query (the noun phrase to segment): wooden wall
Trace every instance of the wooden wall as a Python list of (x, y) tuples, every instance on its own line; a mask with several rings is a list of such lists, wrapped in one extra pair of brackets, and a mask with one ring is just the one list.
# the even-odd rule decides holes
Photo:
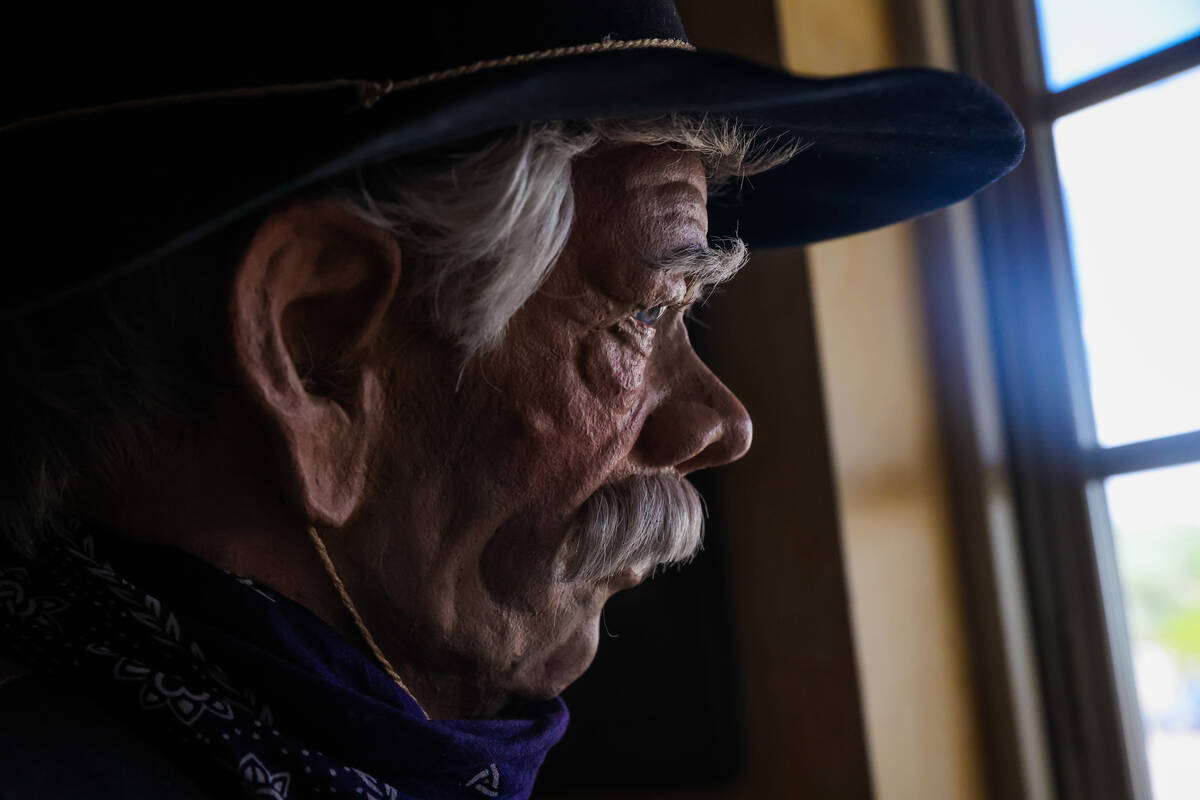
[[(916, 235), (910, 223), (814, 246), (808, 250), (855, 635), (873, 776), (879, 800), (970, 800), (986, 796), (980, 744), (940, 436), (926, 336)], [(943, 40), (932, 30), (934, 5), (894, 0), (777, 0), (785, 64), (797, 73), (834, 74), (897, 66)]]

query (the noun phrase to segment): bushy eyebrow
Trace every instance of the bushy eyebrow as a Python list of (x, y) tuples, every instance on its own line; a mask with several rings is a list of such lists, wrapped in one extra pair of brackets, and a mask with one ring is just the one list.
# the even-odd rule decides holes
[(732, 278), (748, 262), (748, 250), (742, 239), (732, 238), (715, 241), (709, 244), (701, 244), (688, 246), (659, 257), (643, 259), (652, 269), (683, 276), (694, 290), (702, 291), (720, 284)]

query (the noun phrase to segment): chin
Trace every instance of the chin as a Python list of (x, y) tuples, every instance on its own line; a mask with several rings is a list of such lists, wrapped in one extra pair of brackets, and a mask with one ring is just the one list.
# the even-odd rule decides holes
[(602, 609), (607, 601), (613, 594), (640, 584), (646, 576), (648, 569), (627, 569), (602, 582), (588, 582), (589, 599), (583, 606), (591, 610), (571, 633), (549, 652), (536, 671), (537, 679), (533, 681), (529, 697), (537, 699), (550, 699), (560, 694), (587, 671), (594, 659), (598, 648)]
[(528, 696), (532, 699), (547, 700), (560, 694), (583, 674), (591, 664), (596, 654), (599, 638), (599, 616), (577, 627), (574, 632), (546, 657), (542, 663)]

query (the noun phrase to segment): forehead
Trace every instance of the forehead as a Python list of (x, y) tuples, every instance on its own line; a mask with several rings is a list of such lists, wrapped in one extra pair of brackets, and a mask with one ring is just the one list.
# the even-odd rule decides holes
[(584, 221), (626, 226), (625, 236), (634, 236), (643, 247), (661, 244), (671, 250), (695, 244), (707, 234), (707, 183), (701, 159), (697, 153), (679, 151), (667, 146), (628, 145), (604, 147), (583, 156), (573, 165), (574, 189), (578, 215)]
[(577, 217), (571, 236), (585, 261), (594, 264), (599, 271), (592, 276), (604, 282), (630, 279), (628, 272), (633, 264), (645, 270), (645, 260), (661, 257), (682, 249), (706, 244), (707, 238), (707, 181), (701, 157), (696, 153), (679, 151), (669, 146), (623, 145), (600, 147), (578, 159), (573, 166), (573, 183)]

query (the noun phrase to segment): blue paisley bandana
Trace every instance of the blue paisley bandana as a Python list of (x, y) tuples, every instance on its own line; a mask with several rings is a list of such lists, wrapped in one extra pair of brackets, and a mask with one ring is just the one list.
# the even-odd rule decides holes
[(413, 700), (371, 661), (305, 608), (255, 582), (225, 572), (177, 550), (139, 543), (97, 533), (56, 535), (41, 545), (36, 560), (0, 565), (0, 652), (37, 671), (67, 677), (137, 722), (149, 736), (168, 736), (186, 756), (180, 766), (228, 776), (229, 796), (292, 800), (339, 795), (359, 798), (441, 800), (528, 799), (541, 761), (566, 730), (567, 712), (561, 700), (533, 705), (524, 718), (478, 721), (427, 721)]

